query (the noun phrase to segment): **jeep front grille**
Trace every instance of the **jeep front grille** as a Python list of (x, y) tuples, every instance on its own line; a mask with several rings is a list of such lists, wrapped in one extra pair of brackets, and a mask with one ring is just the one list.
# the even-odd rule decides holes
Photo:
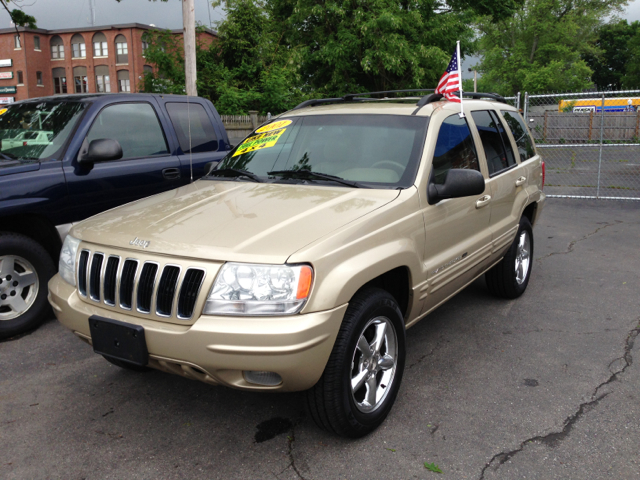
[(123, 261), (117, 255), (109, 255), (105, 262), (105, 254), (84, 249), (81, 252), (78, 264), (77, 284), (80, 295), (93, 301), (126, 310), (133, 310), (145, 314), (154, 313), (159, 316), (168, 318), (175, 317), (185, 321), (192, 317), (201, 287), (205, 278), (205, 270), (198, 268), (187, 268), (183, 276), (181, 267), (169, 264), (163, 265), (153, 262), (140, 262), (136, 259), (128, 258)]

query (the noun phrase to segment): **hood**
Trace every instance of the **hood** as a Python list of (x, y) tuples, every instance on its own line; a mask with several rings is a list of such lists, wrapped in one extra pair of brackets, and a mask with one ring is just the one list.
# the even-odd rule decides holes
[(284, 263), (290, 255), (306, 245), (398, 198), (398, 191), (303, 185), (201, 180), (192, 184), (119, 207), (93, 217), (73, 227), (71, 235), (84, 241), (116, 247), (167, 255), (222, 261), (236, 261), (262, 263)]
[(40, 166), (40, 161), (30, 162), (24, 162), (19, 160), (15, 160), (7, 159), (0, 158), (0, 176), (9, 175), (29, 171), (39, 170)]

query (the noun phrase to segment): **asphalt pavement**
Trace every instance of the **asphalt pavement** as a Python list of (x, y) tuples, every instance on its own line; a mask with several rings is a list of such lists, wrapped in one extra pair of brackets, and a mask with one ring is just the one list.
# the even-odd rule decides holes
[[(482, 278), (407, 332), (408, 354), (402, 387), (390, 416), (378, 430), (359, 440), (340, 439), (317, 428), (306, 414), (302, 394), (256, 394), (207, 385), (160, 372), (132, 373), (111, 365), (53, 319), (34, 332), (0, 343), (0, 479), (283, 479), (640, 479), (640, 338), (639, 278), (640, 264), (640, 202), (550, 199), (534, 234), (535, 241), (533, 274), (526, 293), (518, 300), (506, 301), (490, 297)], [(442, 474), (425, 469), (425, 462), (437, 466)]]

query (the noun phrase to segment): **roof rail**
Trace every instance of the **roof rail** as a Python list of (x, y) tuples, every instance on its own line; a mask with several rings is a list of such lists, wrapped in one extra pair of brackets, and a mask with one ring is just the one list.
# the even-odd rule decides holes
[(377, 95), (393, 93), (418, 92), (433, 92), (435, 89), (405, 89), (401, 90), (392, 90), (347, 94), (342, 97), (333, 98), (313, 99), (305, 101), (294, 107), (291, 111), (307, 107), (329, 103), (337, 103), (353, 101), (367, 101), (373, 99), (367, 98), (359, 98), (360, 96), (367, 95)]
[[(330, 103), (338, 103), (354, 101), (364, 101), (373, 100), (370, 98), (359, 98), (365, 95), (377, 95), (393, 93), (422, 92), (434, 92), (434, 89), (404, 89), (402, 90), (393, 90), (347, 94), (344, 97), (316, 99), (312, 99), (301, 103), (289, 111), (291, 111), (312, 106)], [(493, 93), (471, 92), (463, 92), (463, 97), (469, 97), (477, 99), (482, 98), (492, 99), (507, 104), (506, 100), (501, 95)], [(416, 104), (417, 108), (412, 113), (413, 116), (425, 105), (441, 100), (444, 96), (441, 94), (431, 93), (422, 97)], [(452, 93), (459, 96), (459, 91), (453, 92)]]
[[(506, 100), (501, 95), (493, 93), (471, 92), (463, 92), (463, 97), (470, 97), (475, 99), (482, 98), (487, 98), (495, 100), (507, 104)], [(441, 100), (444, 96), (443, 94), (435, 94), (426, 95), (420, 99), (416, 105), (417, 107), (411, 115), (414, 115), (424, 106), (430, 103), (436, 102)], [(452, 93), (459, 96), (459, 91), (453, 92)]]

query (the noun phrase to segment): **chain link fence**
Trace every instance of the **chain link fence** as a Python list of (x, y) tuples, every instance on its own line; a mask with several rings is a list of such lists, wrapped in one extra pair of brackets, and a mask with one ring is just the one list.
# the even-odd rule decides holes
[[(546, 170), (545, 193), (551, 197), (615, 199), (640, 200), (640, 90), (579, 93), (557, 93), (541, 95), (523, 95), (523, 114), (534, 137), (539, 152), (545, 162)], [(520, 94), (512, 101), (518, 103)]]

